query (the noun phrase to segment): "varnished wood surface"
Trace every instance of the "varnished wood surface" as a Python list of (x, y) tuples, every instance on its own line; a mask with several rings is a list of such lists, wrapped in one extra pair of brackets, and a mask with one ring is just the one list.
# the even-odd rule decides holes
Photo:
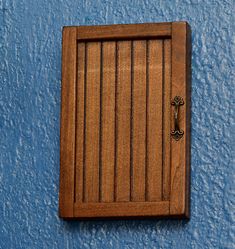
[(163, 149), (163, 94), (163, 74), (164, 70), (163, 53), (163, 40), (150, 40), (147, 44), (148, 48), (148, 52), (147, 61), (148, 65), (147, 70), (147, 115), (146, 119), (147, 123), (147, 156), (146, 160), (147, 174), (146, 178), (147, 188), (147, 193), (146, 199), (149, 201), (158, 201), (162, 200), (162, 179), (163, 169), (162, 165)]
[(145, 201), (145, 192), (146, 162), (146, 45), (146, 41), (139, 40), (141, 41), (133, 41), (132, 48), (132, 55), (133, 53), (132, 62), (133, 63), (132, 70), (132, 129), (132, 147), (131, 154), (132, 158), (131, 165), (132, 170), (131, 171), (131, 201)]
[(74, 209), (74, 218), (86, 218), (109, 217), (135, 217), (158, 216), (165, 216), (169, 215), (169, 201), (162, 201), (160, 202), (137, 202), (139, 203), (132, 202), (128, 202), (98, 203), (83, 203), (75, 204)]
[[(133, 201), (161, 201), (163, 194), (163, 175), (169, 175), (170, 167), (163, 168), (163, 146), (164, 142), (163, 133), (164, 117), (163, 112), (170, 113), (170, 108), (168, 104), (168, 110), (164, 110), (164, 73), (168, 76), (169, 72), (164, 72), (165, 60), (169, 65), (170, 44), (164, 48), (164, 40), (136, 40), (138, 41), (98, 42), (78, 43), (78, 52), (81, 52), (81, 56), (78, 54), (78, 72), (76, 132), (77, 141), (76, 153), (76, 181), (75, 181), (77, 201), (92, 202)], [(163, 52), (168, 49), (166, 53), (166, 59)], [(167, 82), (167, 89), (171, 86)], [(165, 119), (170, 118), (166, 115)]]
[(188, 183), (189, 179), (189, 160), (188, 160), (190, 148), (190, 91), (189, 80), (190, 70), (188, 65), (190, 58), (189, 30), (187, 23), (172, 23), (172, 83), (171, 100), (176, 96), (181, 96), (184, 101), (184, 105), (180, 107), (179, 126), (185, 133), (182, 139), (178, 141), (171, 139), (171, 171), (170, 210), (170, 214), (177, 215), (184, 214), (187, 218), (189, 215), (189, 187)]
[[(84, 61), (85, 61), (86, 52), (86, 48), (85, 43), (79, 43), (77, 49), (77, 83), (78, 81), (77, 87), (76, 96), (80, 96), (76, 98), (76, 116), (75, 123), (77, 124), (75, 128), (76, 130), (76, 144), (75, 149), (76, 147), (75, 169), (76, 174), (75, 175), (75, 185), (73, 186), (77, 186), (75, 189), (76, 199), (75, 197), (75, 202), (82, 202), (83, 200), (83, 182), (84, 184), (83, 176), (84, 170), (83, 172), (84, 164), (83, 166), (84, 160), (84, 146), (85, 140), (84, 142), (85, 136), (84, 138), (85, 126), (85, 114), (84, 110), (85, 102), (85, 85), (86, 81), (85, 76), (85, 70), (86, 70)], [(76, 191), (77, 188), (80, 191)]]
[(77, 27), (77, 39), (81, 41), (101, 40), (105, 40), (114, 39), (114, 40), (121, 39), (141, 39), (148, 38), (167, 37), (171, 36), (171, 23), (150, 23), (146, 24), (128, 24), (130, 25), (123, 24), (113, 25), (87, 26), (83, 26)]
[(100, 116), (101, 112), (100, 99), (101, 84), (100, 86), (101, 68), (101, 42), (94, 42), (92, 43), (87, 43), (86, 46), (87, 55), (85, 65), (86, 63), (86, 94), (85, 98), (86, 102), (85, 113), (85, 140), (84, 147), (85, 145), (84, 162), (84, 197), (83, 195), (84, 202), (99, 202), (99, 192), (100, 184), (99, 180), (100, 162), (100, 147), (101, 143), (100, 138)]
[[(83, 27), (70, 27), (64, 29), (63, 45), (62, 100), (61, 131), (61, 158), (60, 213), (61, 217), (91, 218), (100, 217), (129, 217), (160, 216), (171, 215), (181, 217), (188, 217), (189, 187), (190, 139), (190, 50), (189, 28), (186, 23), (151, 24), (147, 29), (148, 24)], [(171, 137), (170, 133), (173, 128), (173, 108), (170, 101), (177, 95), (184, 97), (185, 106), (180, 107), (180, 127), (185, 133), (181, 140), (176, 141)]]
[(116, 129), (115, 138), (116, 136), (116, 154), (115, 177), (115, 200), (119, 202), (124, 201), (129, 201), (131, 188), (130, 184), (131, 160), (131, 93), (132, 89), (131, 85), (131, 41), (118, 41), (117, 44), (117, 68), (116, 97), (116, 115), (115, 119)]
[(62, 217), (73, 217), (74, 189), (74, 175), (75, 153), (75, 118), (76, 84), (76, 52), (77, 48), (76, 35), (76, 28), (68, 28), (63, 30), (62, 59), (63, 57), (62, 66), (62, 86), (61, 109), (61, 113), (60, 154), (60, 182), (59, 205), (59, 215)]
[(170, 196), (170, 184), (171, 162), (171, 110), (172, 108), (170, 99), (171, 101), (172, 81), (172, 57), (171, 59), (172, 51), (172, 44), (170, 39), (165, 39), (164, 42), (163, 47), (164, 47), (163, 51), (164, 55), (164, 75), (163, 82), (164, 80), (163, 95), (163, 109), (162, 113), (163, 117), (163, 130), (162, 128), (164, 140), (163, 141), (163, 150), (162, 156), (163, 164), (163, 168), (162, 183), (163, 181), (162, 198), (164, 200), (169, 200)]
[(116, 83), (116, 76), (115, 78), (116, 70), (116, 42), (102, 42), (102, 75), (101, 98), (101, 137), (101, 149), (100, 162), (101, 166), (100, 168), (101, 172), (100, 176), (101, 182), (100, 184), (101, 188), (101, 202), (110, 202), (114, 201), (114, 185), (115, 163), (115, 105)]

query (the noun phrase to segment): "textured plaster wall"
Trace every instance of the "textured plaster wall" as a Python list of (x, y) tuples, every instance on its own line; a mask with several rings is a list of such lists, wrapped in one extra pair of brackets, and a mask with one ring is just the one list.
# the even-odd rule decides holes
[[(17, 248), (22, 249), (112, 248), (119, 249), (137, 248), (156, 249), (212, 249), (235, 248), (235, 218), (234, 207), (235, 201), (234, 184), (232, 180), (234, 147), (235, 133), (231, 130), (234, 123), (234, 61), (235, 49), (232, 34), (234, 30), (232, 14), (234, 10), (234, 1), (224, 0), (177, 0), (173, 1), (155, 0), (118, 0), (76, 0), (0, 0), (0, 248), (7, 249)], [(182, 220), (108, 221), (78, 222), (66, 222), (58, 218), (59, 155), (59, 135), (61, 80), (61, 31), (63, 25), (79, 25), (175, 21), (177, 20), (187, 20), (192, 26), (192, 135), (191, 221), (187, 222)]]

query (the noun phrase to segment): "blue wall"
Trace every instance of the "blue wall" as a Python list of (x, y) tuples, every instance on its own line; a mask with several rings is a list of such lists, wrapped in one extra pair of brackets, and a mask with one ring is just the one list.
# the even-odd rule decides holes
[[(232, 15), (234, 8), (232, 0), (186, 0), (182, 1), (146, 0), (95, 0), (47, 0), (0, 0), (0, 170), (0, 248), (9, 249), (13, 248), (26, 249), (104, 248), (125, 249), (141, 248), (152, 249), (180, 249), (235, 248), (235, 233), (231, 226), (235, 221), (235, 214), (232, 210), (235, 200), (235, 194), (232, 183), (232, 151), (234, 154), (234, 143), (235, 133), (231, 133), (234, 122), (234, 102), (234, 64), (235, 46), (232, 50), (232, 33), (234, 29)], [(63, 25), (82, 25), (175, 21), (186, 20), (191, 24), (193, 49), (192, 58), (192, 150), (191, 209), (192, 213), (190, 222), (179, 220), (169, 220), (66, 222), (58, 218), (59, 154), (60, 103), (61, 85), (61, 31)]]

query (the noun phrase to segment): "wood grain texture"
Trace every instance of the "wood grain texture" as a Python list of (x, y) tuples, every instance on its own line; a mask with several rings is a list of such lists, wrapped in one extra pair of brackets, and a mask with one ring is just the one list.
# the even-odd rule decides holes
[(84, 124), (84, 120), (85, 116), (84, 116), (85, 94), (85, 52), (85, 43), (78, 43), (77, 46), (77, 81), (76, 102), (76, 125), (75, 123), (76, 129), (76, 155), (75, 166), (76, 164), (75, 173), (75, 196), (76, 194), (75, 202), (82, 202), (83, 200), (83, 171), (84, 163), (83, 165), (84, 157), (84, 128), (85, 130)]
[(163, 201), (159, 202), (130, 202), (96, 203), (81, 203), (75, 204), (75, 211), (74, 218), (88, 218), (109, 217), (126, 217), (124, 218), (133, 217), (142, 217), (157, 216), (157, 217), (161, 216), (165, 216), (169, 215), (169, 201)]
[[(191, 82), (190, 63), (191, 51), (190, 30), (188, 24), (183, 22), (169, 24), (153, 25), (125, 25), (93, 27), (73, 27), (65, 28), (63, 32), (62, 90), (61, 123), (61, 164), (60, 187), (60, 216), (66, 218), (75, 218), (79, 219), (109, 217), (162, 217), (166, 216), (181, 217), (189, 217), (189, 185), (190, 163), (190, 96)], [(181, 96), (184, 100), (184, 105), (180, 107), (179, 116), (180, 120), (179, 125), (184, 132), (184, 137), (177, 141), (171, 137), (171, 131), (174, 127), (172, 99), (176, 96)]]
[(76, 28), (65, 28), (63, 30), (62, 59), (63, 57), (62, 68), (62, 88), (61, 111), (61, 119), (60, 142), (60, 184), (59, 207), (59, 215), (62, 217), (73, 217), (74, 188), (74, 168), (75, 146), (75, 111), (76, 67), (76, 49), (77, 45), (76, 38)]
[(145, 189), (146, 165), (146, 41), (139, 40), (141, 41), (133, 41), (132, 75), (133, 77), (132, 82), (132, 130), (132, 166), (132, 172), (131, 179), (132, 177), (131, 201), (144, 201), (146, 192)]
[(118, 41), (117, 44), (117, 83), (116, 106), (116, 183), (115, 194), (117, 202), (124, 201), (130, 201), (130, 143), (131, 111), (131, 41)]
[(148, 74), (147, 111), (147, 176), (147, 201), (160, 201), (162, 197), (162, 144), (163, 140), (162, 133), (162, 117), (163, 109), (162, 96), (163, 66), (163, 40), (150, 40), (148, 43)]
[(102, 57), (102, 87), (101, 114), (102, 112), (101, 121), (101, 161), (100, 159), (101, 165), (101, 202), (109, 202), (114, 201), (114, 175), (115, 153), (115, 92), (116, 84), (115, 80), (116, 66), (116, 42), (103, 42), (102, 49), (103, 52)]
[(92, 43), (87, 43), (87, 59), (86, 64), (87, 68), (86, 75), (86, 115), (85, 128), (86, 126), (85, 135), (85, 163), (84, 167), (85, 173), (85, 177), (84, 202), (99, 202), (99, 172), (100, 160), (99, 156), (100, 144), (100, 74), (101, 42), (94, 42)]
[(169, 200), (170, 198), (170, 182), (171, 160), (171, 100), (171, 46), (171, 40), (169, 39), (165, 39), (163, 43), (164, 55), (164, 75), (163, 102), (163, 127), (162, 127), (164, 139), (163, 140), (163, 173), (162, 177), (163, 187), (162, 192), (163, 190), (163, 200)]
[[(189, 162), (186, 160), (189, 149), (190, 143), (188, 142), (190, 134), (189, 135), (190, 120), (185, 116), (189, 113), (190, 98), (190, 94), (187, 90), (189, 82), (187, 82), (188, 78), (187, 73), (188, 75), (187, 61), (190, 59), (186, 56), (189, 56), (188, 50), (190, 49), (187, 37), (189, 35), (187, 25), (188, 24), (183, 22), (181, 23), (173, 23), (172, 26), (172, 95), (172, 99), (176, 96), (181, 96), (184, 100), (184, 105), (180, 107), (179, 125), (181, 129), (185, 132), (183, 138), (178, 141), (171, 139), (171, 182), (170, 205), (170, 213), (173, 215), (177, 215), (188, 216), (188, 203), (189, 201), (187, 192), (188, 192), (187, 186), (189, 167)], [(173, 118), (173, 112), (172, 115)], [(173, 119), (172, 122), (173, 125)]]
[(126, 25), (126, 24), (95, 26), (84, 26), (76, 27), (77, 29), (77, 39), (80, 40), (85, 40), (87, 41), (92, 40), (123, 39), (137, 39), (155, 37), (170, 37), (171, 35), (171, 23), (149, 23), (147, 24), (132, 24)]

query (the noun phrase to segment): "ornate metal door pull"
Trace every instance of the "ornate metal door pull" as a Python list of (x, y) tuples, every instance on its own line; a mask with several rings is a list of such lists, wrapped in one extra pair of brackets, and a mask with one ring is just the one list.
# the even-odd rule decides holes
[(184, 104), (183, 98), (179, 96), (175, 96), (174, 100), (170, 104), (174, 106), (174, 130), (172, 131), (171, 132), (172, 137), (177, 141), (183, 137), (184, 131), (182, 130), (180, 130), (179, 125), (179, 107)]

